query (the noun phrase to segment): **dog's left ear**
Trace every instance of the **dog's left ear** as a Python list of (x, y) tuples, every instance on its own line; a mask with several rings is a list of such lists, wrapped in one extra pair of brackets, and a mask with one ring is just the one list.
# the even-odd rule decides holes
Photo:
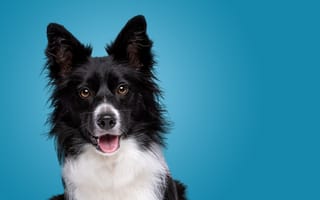
[(79, 64), (86, 62), (91, 53), (92, 50), (90, 46), (86, 46), (79, 42), (77, 38), (72, 35), (66, 28), (59, 24), (53, 23), (48, 25), (47, 30), (48, 45), (46, 50), (47, 62), (50, 77), (55, 80), (59, 80), (64, 77), (68, 76), (73, 69)]
[(153, 66), (154, 62), (153, 57), (151, 50), (153, 42), (149, 38), (146, 31), (147, 27), (146, 21), (143, 15), (138, 15), (129, 20), (127, 23), (118, 35), (115, 41), (109, 45), (105, 48), (110, 56), (111, 54), (116, 61), (124, 62), (128, 62), (129, 64), (137, 69), (143, 69), (141, 70), (149, 69)]

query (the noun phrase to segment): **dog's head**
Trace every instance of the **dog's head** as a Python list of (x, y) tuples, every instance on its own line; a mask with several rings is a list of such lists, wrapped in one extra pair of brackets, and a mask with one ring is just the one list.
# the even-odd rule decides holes
[(66, 156), (79, 153), (84, 145), (91, 144), (95, 146), (100, 153), (107, 155), (111, 155), (121, 148), (120, 141), (130, 137), (135, 139), (142, 148), (147, 148), (153, 141), (162, 145), (162, 138), (161, 134), (164, 130), (165, 123), (162, 117), (162, 110), (159, 103), (160, 92), (155, 82), (153, 71), (154, 61), (152, 51), (152, 42), (149, 38), (146, 31), (146, 22), (144, 16), (136, 16), (127, 22), (116, 38), (114, 42), (107, 46), (106, 50), (108, 55), (101, 57), (91, 57), (91, 47), (84, 45), (62, 26), (58, 24), (49, 24), (47, 29), (48, 45), (46, 51), (48, 76), (53, 87), (52, 101), (53, 113), (51, 117), (52, 129), (50, 134), (56, 138), (59, 156), (62, 160)]

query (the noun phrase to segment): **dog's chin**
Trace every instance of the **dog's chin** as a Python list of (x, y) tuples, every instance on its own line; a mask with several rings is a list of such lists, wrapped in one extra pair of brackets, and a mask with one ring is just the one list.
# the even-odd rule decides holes
[(105, 156), (110, 156), (115, 154), (119, 151), (121, 142), (121, 135), (105, 134), (104, 135), (97, 137), (96, 138), (95, 146), (98, 153)]

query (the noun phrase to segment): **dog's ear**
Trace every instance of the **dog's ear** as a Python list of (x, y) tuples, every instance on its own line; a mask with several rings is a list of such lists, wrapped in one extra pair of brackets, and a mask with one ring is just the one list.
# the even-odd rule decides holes
[(50, 23), (47, 28), (47, 33), (48, 45), (45, 52), (47, 57), (47, 65), (49, 69), (49, 74), (50, 78), (54, 79), (58, 79), (65, 76), (69, 74), (74, 67), (86, 61), (91, 54), (92, 50), (90, 46), (86, 46), (82, 44), (67, 30), (62, 26), (55, 23)]
[(153, 55), (151, 51), (152, 46), (152, 42), (149, 38), (146, 31), (147, 27), (146, 21), (143, 15), (138, 15), (129, 20), (127, 23), (118, 35), (115, 41), (109, 45), (108, 45), (106, 49), (109, 55), (112, 55), (115, 60), (122, 62), (128, 62), (132, 66), (138, 69), (149, 69), (154, 64)]

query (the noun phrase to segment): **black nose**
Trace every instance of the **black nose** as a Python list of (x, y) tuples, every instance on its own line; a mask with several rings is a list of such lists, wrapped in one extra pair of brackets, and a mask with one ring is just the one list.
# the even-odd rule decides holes
[(97, 122), (96, 122), (98, 126), (102, 129), (107, 130), (112, 129), (116, 124), (116, 120), (113, 116), (109, 115), (103, 115), (98, 118)]

